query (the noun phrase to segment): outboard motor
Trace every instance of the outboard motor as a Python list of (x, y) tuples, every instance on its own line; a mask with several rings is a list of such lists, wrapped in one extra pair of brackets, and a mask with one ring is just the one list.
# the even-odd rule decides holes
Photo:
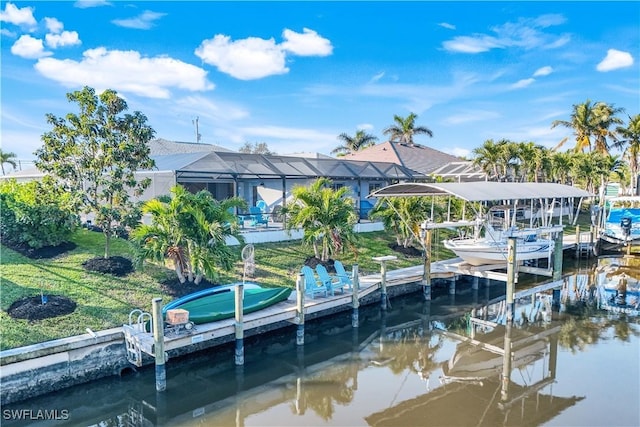
[(623, 233), (627, 238), (629, 237), (631, 233), (632, 223), (632, 218), (630, 217), (623, 217), (621, 220), (620, 225), (623, 231)]

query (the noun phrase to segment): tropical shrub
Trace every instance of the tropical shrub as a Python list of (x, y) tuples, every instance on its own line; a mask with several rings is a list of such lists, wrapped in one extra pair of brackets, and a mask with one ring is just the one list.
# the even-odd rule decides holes
[(282, 210), (288, 216), (287, 229), (303, 228), (303, 243), (313, 247), (315, 256), (323, 261), (327, 261), (331, 255), (341, 251), (345, 245), (349, 245), (351, 249), (355, 250), (355, 243), (357, 236), (353, 229), (358, 218), (354, 208), (354, 201), (345, 195), (350, 191), (347, 187), (333, 189), (331, 180), (327, 178), (320, 178), (308, 186), (297, 186), (292, 189), (293, 201)]
[(35, 181), (20, 184), (13, 180), (0, 183), (0, 238), (2, 242), (10, 246), (26, 246), (31, 249), (38, 249), (48, 246), (57, 246), (69, 240), (72, 233), (79, 224), (78, 217), (65, 208), (64, 204), (66, 199), (64, 194), (58, 194), (46, 179), (42, 182)]
[(239, 198), (231, 198), (220, 201), (216, 200), (208, 191), (201, 191), (195, 194), (189, 192), (179, 184), (171, 189), (171, 195), (151, 200), (145, 203), (142, 208), (143, 213), (151, 215), (151, 225), (141, 224), (131, 232), (131, 239), (134, 244), (136, 261), (140, 265), (146, 260), (171, 263), (181, 283), (190, 282), (199, 284), (203, 278), (212, 279), (217, 278), (219, 270), (230, 271), (238, 257), (237, 251), (226, 243), (227, 238), (233, 236), (241, 243), (243, 240), (232, 208), (246, 208), (246, 202)]

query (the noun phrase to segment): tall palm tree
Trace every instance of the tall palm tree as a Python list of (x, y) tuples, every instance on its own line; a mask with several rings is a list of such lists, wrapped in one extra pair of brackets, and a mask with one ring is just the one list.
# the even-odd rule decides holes
[(593, 112), (593, 127), (595, 139), (594, 144), (594, 150), (602, 154), (609, 154), (609, 145), (607, 141), (608, 138), (616, 140), (616, 131), (609, 129), (615, 125), (620, 125), (624, 122), (619, 118), (615, 116), (625, 110), (621, 108), (616, 108), (612, 105), (603, 102), (599, 102), (594, 105)]
[(415, 121), (418, 117), (415, 113), (411, 113), (405, 118), (394, 114), (394, 124), (384, 129), (382, 134), (389, 135), (391, 141), (403, 143), (410, 145), (414, 145), (413, 137), (414, 135), (425, 134), (432, 138), (433, 132), (428, 128), (424, 126), (416, 126)]
[(630, 115), (627, 127), (618, 126), (616, 130), (619, 135), (624, 138), (612, 144), (618, 148), (624, 148), (624, 158), (628, 161), (631, 172), (631, 184), (632, 194), (637, 194), (638, 177), (640, 166), (640, 113), (632, 117)]
[(346, 133), (341, 133), (337, 138), (344, 143), (331, 151), (331, 154), (337, 154), (338, 157), (344, 156), (371, 146), (376, 145), (377, 137), (367, 133), (363, 130), (357, 130), (356, 135), (351, 136)]
[(12, 152), (4, 152), (1, 148), (0, 150), (0, 166), (2, 173), (2, 175), (5, 175), (5, 170), (4, 165), (5, 163), (11, 165), (14, 169), (18, 166), (15, 160), (16, 156), (16, 154)]
[[(562, 126), (568, 128), (573, 129), (576, 141), (575, 151), (584, 152), (587, 147), (590, 152), (592, 148), (591, 137), (594, 131), (593, 126), (593, 106), (590, 100), (588, 100), (581, 104), (575, 104), (574, 103), (570, 121), (560, 120), (553, 121), (551, 127), (552, 129), (558, 126)], [(569, 138), (565, 138), (553, 149), (555, 150), (559, 149)]]

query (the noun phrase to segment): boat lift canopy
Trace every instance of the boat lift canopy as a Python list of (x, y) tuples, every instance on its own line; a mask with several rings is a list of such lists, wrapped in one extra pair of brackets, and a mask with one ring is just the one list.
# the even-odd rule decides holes
[(544, 198), (580, 198), (594, 196), (583, 189), (567, 185), (554, 183), (534, 183), (477, 181), (479, 182), (449, 183), (401, 183), (388, 186), (372, 192), (368, 197), (399, 197), (451, 195), (470, 202), (509, 200), (530, 200)]

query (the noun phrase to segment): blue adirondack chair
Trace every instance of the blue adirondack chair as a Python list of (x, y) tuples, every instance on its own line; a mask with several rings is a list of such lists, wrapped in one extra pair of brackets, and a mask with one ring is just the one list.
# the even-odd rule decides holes
[(327, 287), (323, 285), (316, 280), (315, 274), (312, 268), (308, 266), (304, 266), (301, 268), (301, 272), (304, 278), (304, 282), (305, 294), (309, 294), (313, 300), (316, 294), (324, 294), (325, 298), (328, 294), (328, 290)]
[(353, 287), (352, 280), (352, 274), (348, 273), (345, 269), (343, 265), (340, 261), (335, 260), (334, 263), (334, 267), (336, 271), (336, 277), (338, 277), (347, 287), (351, 289)]
[(263, 215), (263, 213), (259, 207), (250, 207), (249, 212), (251, 220), (251, 224), (252, 226), (256, 226), (262, 224), (266, 226), (268, 226), (268, 219), (267, 217)]
[(316, 272), (322, 285), (323, 285), (327, 288), (329, 293), (333, 296), (336, 290), (340, 290), (343, 294), (345, 292), (344, 290), (345, 284), (340, 281), (337, 277), (331, 277), (331, 276), (326, 269), (321, 263), (316, 266)]

